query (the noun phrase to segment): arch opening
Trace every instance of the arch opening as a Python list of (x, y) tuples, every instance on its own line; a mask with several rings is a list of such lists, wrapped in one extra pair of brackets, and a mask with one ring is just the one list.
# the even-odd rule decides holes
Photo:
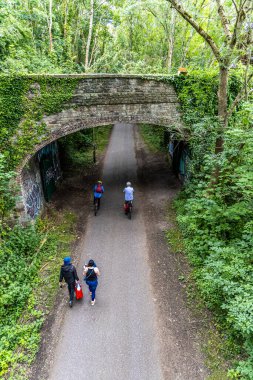
[[(23, 219), (35, 219), (41, 212), (48, 201), (50, 201), (56, 189), (64, 177), (66, 180), (66, 163), (62, 164), (64, 151), (61, 145), (61, 140), (72, 137), (83, 132), (91, 138), (92, 130), (93, 131), (108, 128), (112, 124), (105, 123), (103, 126), (99, 125), (80, 128), (76, 131), (70, 130), (64, 136), (45, 145), (40, 149), (32, 156), (27, 159), (26, 163), (21, 170), (20, 176), (23, 204)], [(173, 136), (173, 126), (170, 127), (159, 124), (139, 123), (135, 125), (145, 125), (149, 128), (163, 128), (164, 132), (164, 142), (174, 173), (183, 178), (185, 174), (181, 168), (186, 165), (185, 159), (182, 163), (182, 154), (185, 146), (182, 141), (172, 140)], [(78, 186), (81, 192), (82, 185), (80, 183), (74, 186)], [(93, 147), (94, 140), (90, 143)], [(87, 134), (89, 130), (91, 133)]]

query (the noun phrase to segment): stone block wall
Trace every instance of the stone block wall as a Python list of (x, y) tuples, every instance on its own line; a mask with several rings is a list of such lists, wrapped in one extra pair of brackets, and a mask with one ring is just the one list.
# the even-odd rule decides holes
[[(48, 132), (47, 138), (34, 146), (34, 152), (28, 155), (24, 160), (19, 169), (21, 174), (20, 181), (22, 185), (22, 195), (25, 213), (30, 217), (34, 218), (43, 206), (43, 195), (41, 182), (33, 155), (40, 149), (59, 138), (82, 129), (111, 124), (119, 123), (130, 123), (137, 124), (142, 123), (172, 127), (181, 125), (179, 105), (173, 85), (165, 82), (158, 77), (156, 79), (134, 75), (130, 75), (93, 74), (95, 75), (78, 76), (77, 86), (71, 99), (64, 104), (61, 112), (44, 117), (42, 122), (46, 124)], [(40, 97), (40, 91), (36, 88), (36, 96)], [(68, 75), (58, 75), (57, 78), (68, 77)], [(30, 161), (28, 169), (24, 166)], [(22, 199), (19, 203), (19, 208), (21, 208)]]

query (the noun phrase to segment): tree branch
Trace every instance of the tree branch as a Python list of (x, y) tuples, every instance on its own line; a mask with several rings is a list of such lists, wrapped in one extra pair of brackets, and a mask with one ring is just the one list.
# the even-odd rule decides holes
[[(227, 113), (227, 121), (230, 118), (235, 108), (238, 104), (246, 95), (245, 91), (245, 87), (243, 87), (239, 92), (234, 100)], [(253, 73), (252, 72), (249, 76), (247, 82), (247, 86), (253, 77)], [(249, 93), (253, 92), (253, 87), (248, 93), (246, 94), (251, 94)]]
[(158, 16), (153, 10), (148, 7), (146, 9), (144, 6), (144, 9), (152, 14), (158, 21), (163, 28), (166, 33), (168, 32), (168, 28), (166, 24), (167, 23), (163, 23)]
[(230, 24), (228, 19), (227, 18), (225, 14), (225, 12), (220, 0), (216, 0), (218, 8), (218, 13), (220, 17), (221, 22), (224, 32), (226, 36), (227, 41), (228, 43), (231, 39), (231, 33), (229, 29), (229, 24)]
[(218, 61), (219, 63), (221, 60), (221, 58), (218, 46), (215, 43), (210, 35), (204, 30), (198, 24), (192, 17), (191, 15), (187, 13), (185, 9), (179, 4), (178, 4), (176, 0), (165, 0), (167, 1), (173, 5), (173, 6), (177, 11), (187, 22), (191, 24), (194, 29), (196, 30), (199, 35), (201, 35), (210, 47), (212, 49), (213, 53)]
[(237, 16), (234, 29), (231, 40), (230, 45), (230, 49), (233, 50), (237, 42), (238, 36), (238, 34), (241, 29), (242, 25), (245, 20), (247, 12), (249, 12), (249, 9), (246, 7), (249, 0), (244, 0), (246, 1), (241, 2), (240, 8), (238, 9)]
[(233, 3), (237, 13), (237, 15), (239, 11), (238, 10), (237, 4), (236, 4), (235, 0), (232, 0)]

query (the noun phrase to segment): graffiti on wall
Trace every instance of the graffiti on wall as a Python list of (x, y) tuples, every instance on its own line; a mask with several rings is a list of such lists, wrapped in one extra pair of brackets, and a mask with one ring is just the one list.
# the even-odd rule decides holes
[(41, 189), (38, 183), (34, 182), (30, 179), (29, 179), (25, 181), (24, 186), (24, 187), (26, 191), (25, 202), (25, 206), (27, 214), (33, 219), (38, 215), (42, 204), (41, 193)]
[(60, 161), (59, 159), (58, 146), (56, 142), (53, 142), (40, 150), (37, 155), (38, 160), (40, 165), (41, 179), (42, 179), (44, 196), (46, 201), (50, 201), (54, 192), (56, 188), (57, 183), (61, 177)]
[(23, 169), (21, 181), (22, 181), (22, 195), (26, 213), (31, 219), (35, 219), (41, 212), (46, 201), (50, 201), (52, 195), (55, 189), (55, 182), (60, 178), (61, 174), (60, 164), (57, 145), (55, 142), (44, 148), (35, 155), (31, 159)]
[(56, 175), (55, 168), (53, 167), (48, 168), (45, 172), (45, 182), (47, 186), (51, 181), (55, 179)]

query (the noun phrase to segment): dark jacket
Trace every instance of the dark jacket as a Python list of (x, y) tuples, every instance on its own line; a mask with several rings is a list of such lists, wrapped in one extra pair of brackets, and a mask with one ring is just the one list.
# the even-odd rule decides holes
[(71, 264), (67, 265), (63, 265), (61, 266), (59, 282), (62, 282), (63, 278), (65, 279), (65, 282), (69, 284), (75, 282), (76, 280), (79, 281), (78, 274), (77, 276), (76, 268)]

